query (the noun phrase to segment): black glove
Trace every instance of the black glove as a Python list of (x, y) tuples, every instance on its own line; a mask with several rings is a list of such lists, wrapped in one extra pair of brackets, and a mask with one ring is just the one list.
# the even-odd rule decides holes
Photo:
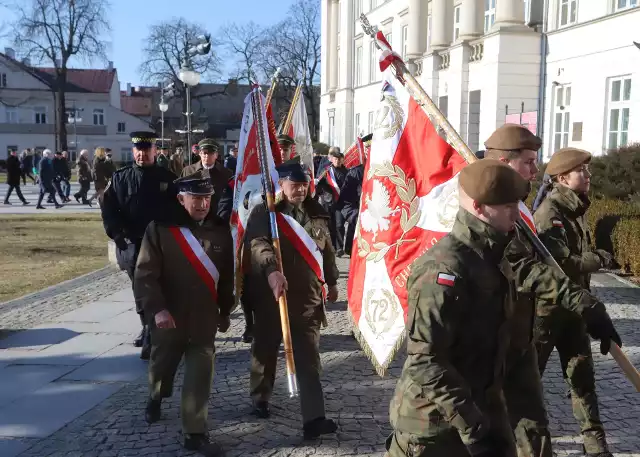
[(494, 433), (490, 432), (478, 441), (472, 444), (466, 446), (467, 451), (471, 457), (504, 457), (507, 455), (508, 443), (501, 437)]
[(128, 246), (128, 244), (127, 244), (124, 236), (119, 236), (114, 239), (114, 242), (119, 250), (123, 251), (127, 250)]
[(610, 269), (614, 266), (615, 262), (613, 255), (606, 251), (602, 249), (596, 249), (594, 252), (600, 257), (602, 265), (602, 267), (606, 269)]
[(600, 352), (604, 355), (608, 354), (611, 346), (611, 341), (613, 341), (620, 347), (622, 347), (622, 341), (602, 303), (599, 303), (584, 315), (587, 327), (587, 330), (591, 337), (600, 341)]

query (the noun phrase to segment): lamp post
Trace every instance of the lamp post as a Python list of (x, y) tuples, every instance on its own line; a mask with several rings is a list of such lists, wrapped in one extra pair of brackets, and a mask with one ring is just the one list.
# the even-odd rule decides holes
[[(191, 135), (192, 131), (191, 124), (191, 111), (190, 88), (199, 84), (200, 78), (200, 74), (192, 70), (188, 60), (185, 60), (179, 74), (179, 79), (185, 84), (186, 94), (186, 107), (187, 135), (187, 145), (188, 151), (191, 151)], [(189, 164), (191, 164), (191, 158), (192, 154), (190, 152), (189, 157)]]
[(74, 127), (75, 143), (75, 151), (76, 159), (79, 152), (78, 147), (77, 122), (82, 122), (82, 118), (77, 115), (85, 109), (81, 108), (77, 108), (74, 101), (72, 109), (72, 115), (68, 116), (68, 123), (73, 122)]
[(161, 147), (164, 147), (164, 114), (168, 109), (168, 105), (164, 100), (164, 94), (163, 92), (161, 99), (161, 100), (158, 106), (160, 111), (161, 111), (161, 125), (162, 123), (161, 130)]

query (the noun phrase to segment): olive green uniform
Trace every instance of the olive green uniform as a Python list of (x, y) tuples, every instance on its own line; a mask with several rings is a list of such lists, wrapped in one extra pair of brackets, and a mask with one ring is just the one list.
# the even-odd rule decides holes
[[(547, 306), (548, 302), (542, 301), (538, 303), (535, 336), (538, 353), (540, 372), (543, 373), (550, 355), (555, 346), (558, 350), (564, 377), (570, 388), (574, 415), (580, 426), (584, 440), (585, 450), (589, 453), (605, 452), (607, 448), (605, 434), (600, 418), (595, 387), (594, 365), (586, 326), (580, 316), (565, 309)], [(581, 197), (569, 188), (556, 184), (537, 210), (534, 216), (540, 238), (565, 272), (573, 281), (588, 290), (591, 273), (596, 272), (602, 265), (600, 257), (590, 249), (590, 234), (585, 216), (589, 203), (586, 197)]]
[[(233, 244), (228, 224), (211, 213), (203, 223), (194, 222), (183, 210), (184, 216), (174, 225), (161, 225), (154, 222), (150, 223), (145, 234), (136, 265), (134, 288), (136, 299), (141, 301), (146, 314), (154, 315), (163, 310), (168, 310), (175, 322), (175, 328), (152, 328), (152, 346), (149, 367), (149, 387), (151, 400), (158, 401), (172, 394), (175, 374), (183, 355), (185, 359), (185, 374), (182, 392), (181, 411), (184, 434), (206, 434), (208, 403), (214, 370), (215, 337), (220, 316), (229, 316), (233, 303)], [(179, 227), (185, 227), (189, 229), (219, 272), (216, 298), (187, 257), (171, 230)]]
[[(502, 392), (505, 358), (510, 336), (509, 321), (512, 317), (515, 292), (514, 273), (503, 255), (511, 236), (499, 232), (461, 208), (452, 230), (416, 262), (407, 284), (409, 301), (407, 358), (390, 407), (391, 422), (396, 432), (386, 443), (390, 457), (410, 456), (419, 457), (447, 457), (468, 456), (467, 446), (472, 445), (488, 434), (500, 437), (508, 446), (508, 455), (515, 455), (515, 447)], [(439, 282), (442, 274), (455, 278), (450, 285)]]
[[(325, 416), (324, 398), (320, 378), (321, 367), (319, 352), (320, 325), (324, 318), (323, 284), (302, 256), (285, 236), (280, 236), (280, 245), (284, 272), (288, 285), (287, 296), (293, 351), (300, 395), (303, 423), (307, 424), (314, 420)], [(279, 308), (267, 281), (268, 275), (277, 270), (276, 256), (271, 241), (268, 210), (261, 204), (252, 211), (245, 234), (244, 253), (250, 252), (251, 272), (247, 275), (244, 290), (252, 304), (255, 318), (251, 360), (250, 391), (253, 402), (268, 402), (272, 394), (275, 378), (277, 358), (282, 338)], [(283, 200), (276, 205), (276, 211), (294, 218), (314, 240), (322, 254), (324, 277), (327, 286), (335, 286), (339, 275), (329, 233), (329, 216), (318, 204), (308, 198), (300, 209)]]

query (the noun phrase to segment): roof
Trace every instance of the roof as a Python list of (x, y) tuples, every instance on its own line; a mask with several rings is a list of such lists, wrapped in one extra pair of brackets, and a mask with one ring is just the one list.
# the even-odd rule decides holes
[(121, 110), (132, 115), (137, 116), (146, 117), (151, 116), (152, 112), (152, 97), (136, 96), (129, 96), (121, 94), (120, 98), (121, 104)]
[[(74, 92), (110, 93), (116, 73), (116, 69), (70, 69), (67, 70), (67, 91)], [(52, 83), (55, 79), (55, 68), (33, 68), (33, 70), (39, 73), (43, 73), (47, 77), (51, 78)]]

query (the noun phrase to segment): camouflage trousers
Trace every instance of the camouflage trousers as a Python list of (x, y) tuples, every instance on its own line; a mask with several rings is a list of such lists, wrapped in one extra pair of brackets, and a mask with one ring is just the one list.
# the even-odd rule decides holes
[(532, 342), (525, 348), (511, 348), (508, 354), (503, 389), (510, 423), (515, 435), (519, 457), (552, 457), (553, 455), (541, 379), (538, 370), (538, 361), (535, 347)]
[(554, 348), (558, 350), (564, 379), (570, 388), (573, 413), (580, 427), (583, 438), (585, 451), (589, 454), (608, 451), (605, 433), (600, 417), (595, 385), (595, 376), (589, 336), (586, 331), (586, 327), (580, 316), (562, 308), (557, 308), (549, 316), (536, 316), (535, 333), (534, 339), (538, 355), (539, 370), (542, 377), (549, 358)]

